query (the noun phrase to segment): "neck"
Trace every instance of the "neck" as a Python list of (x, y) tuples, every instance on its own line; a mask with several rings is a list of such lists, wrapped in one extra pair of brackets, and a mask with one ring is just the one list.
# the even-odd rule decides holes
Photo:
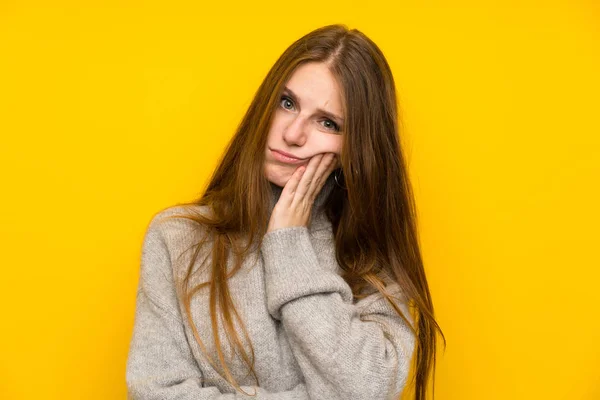
[[(311, 225), (318, 218), (323, 216), (319, 215), (323, 212), (323, 206), (327, 198), (336, 184), (334, 177), (334, 173), (331, 173), (326, 180), (323, 186), (320, 191), (317, 195), (314, 201), (313, 206), (311, 213)], [(269, 217), (281, 195), (283, 188), (270, 182), (271, 190), (271, 198), (269, 212)]]

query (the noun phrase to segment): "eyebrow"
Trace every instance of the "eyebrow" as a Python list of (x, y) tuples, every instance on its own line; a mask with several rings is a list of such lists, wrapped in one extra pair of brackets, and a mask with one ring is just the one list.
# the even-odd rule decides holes
[[(344, 119), (328, 111), (324, 110), (320, 108), (317, 108), (317, 111), (325, 115), (330, 118), (335, 119), (336, 119), (340, 122), (344, 123)], [(295, 101), (299, 102), (299, 99), (297, 95), (290, 89), (286, 86), (285, 88), (284, 86), (284, 92), (288, 92), (288, 93)]]

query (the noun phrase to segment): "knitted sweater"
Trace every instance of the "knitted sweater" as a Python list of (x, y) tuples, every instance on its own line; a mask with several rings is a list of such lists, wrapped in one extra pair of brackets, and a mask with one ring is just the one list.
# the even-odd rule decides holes
[[(240, 356), (232, 357), (232, 350), (220, 320), (219, 336), (227, 365), (243, 390), (255, 397), (241, 393), (226, 381), (218, 360), (210, 319), (208, 285), (195, 294), (191, 303), (192, 316), (202, 342), (219, 371), (210, 364), (196, 341), (182, 302), (177, 297), (174, 278), (185, 273), (194, 251), (187, 251), (194, 237), (191, 233), (198, 224), (179, 219), (160, 221), (162, 217), (183, 212), (184, 207), (176, 205), (159, 211), (151, 219), (144, 236), (134, 322), (126, 368), (127, 393), (130, 400), (193, 400), (275, 399), (279, 400), (338, 399), (372, 400), (398, 398), (406, 383), (415, 343), (415, 336), (383, 296), (377, 292), (355, 302), (350, 288), (340, 275), (342, 271), (336, 260), (331, 225), (320, 208), (335, 183), (331, 174), (315, 200), (309, 226), (279, 228), (266, 234), (260, 248), (244, 261), (242, 269), (228, 281), (234, 304), (247, 330), (253, 347), (258, 385)], [(210, 280), (210, 267), (199, 271), (193, 281), (193, 285)], [(271, 212), (283, 189), (272, 184)], [(396, 302), (410, 322), (415, 324), (405, 302)], [(251, 358), (243, 332), (233, 317), (238, 335)], [(390, 283), (389, 292), (401, 296), (398, 284)], [(194, 269), (200, 264), (207, 252), (200, 254)], [(228, 268), (234, 264), (230, 255)]]

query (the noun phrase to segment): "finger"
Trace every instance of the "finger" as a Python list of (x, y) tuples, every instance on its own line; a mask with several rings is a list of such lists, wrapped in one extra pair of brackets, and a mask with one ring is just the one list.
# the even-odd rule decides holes
[(340, 156), (336, 154), (335, 161), (335, 165), (333, 169), (339, 168), (343, 165), (341, 165), (341, 161)]
[(303, 200), (306, 196), (308, 192), (318, 166), (324, 154), (318, 154), (311, 158), (306, 166), (306, 169), (297, 186), (292, 200), (292, 204), (296, 205)]
[(290, 178), (286, 183), (282, 191), (281, 199), (289, 206), (291, 203), (300, 181), (306, 169), (306, 165), (304, 165), (297, 168)]
[(340, 164), (339, 156), (336, 154), (335, 153), (334, 158), (330, 165), (325, 174), (325, 178), (329, 177), (330, 174), (336, 169), (341, 167), (341, 162)]
[(328, 153), (323, 156), (315, 174), (308, 191), (307, 195), (311, 199), (313, 199), (321, 189), (325, 183), (326, 179), (332, 171), (332, 166), (335, 166), (335, 153)]

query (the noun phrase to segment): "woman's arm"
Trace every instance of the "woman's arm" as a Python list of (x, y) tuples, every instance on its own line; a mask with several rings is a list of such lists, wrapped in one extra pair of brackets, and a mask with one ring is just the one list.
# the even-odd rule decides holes
[(247, 396), (242, 393), (221, 393), (217, 387), (202, 387), (203, 375), (194, 358), (186, 338), (173, 285), (169, 253), (159, 228), (153, 219), (145, 235), (142, 253), (141, 268), (136, 301), (135, 318), (126, 369), (127, 396), (129, 400), (166, 400), (170, 399), (187, 400), (211, 400), (262, 399), (305, 400), (309, 399), (304, 383), (299, 384), (291, 390), (280, 392), (269, 392), (262, 388), (251, 386), (241, 386), (244, 391), (257, 396)]
[[(274, 318), (281, 320), (304, 376), (307, 390), (311, 399), (387, 399), (402, 392), (406, 383), (416, 338), (411, 330), (384, 297), (377, 292), (354, 304), (350, 287), (335, 271), (334, 266), (321, 266), (310, 238), (310, 234), (306, 226), (295, 226), (273, 230), (264, 236), (261, 250), (263, 254), (268, 308)], [(330, 241), (318, 240), (320, 251), (329, 251)], [(405, 303), (396, 302), (407, 318), (413, 323)], [(393, 296), (399, 291), (399, 286), (395, 284), (388, 287)]]

